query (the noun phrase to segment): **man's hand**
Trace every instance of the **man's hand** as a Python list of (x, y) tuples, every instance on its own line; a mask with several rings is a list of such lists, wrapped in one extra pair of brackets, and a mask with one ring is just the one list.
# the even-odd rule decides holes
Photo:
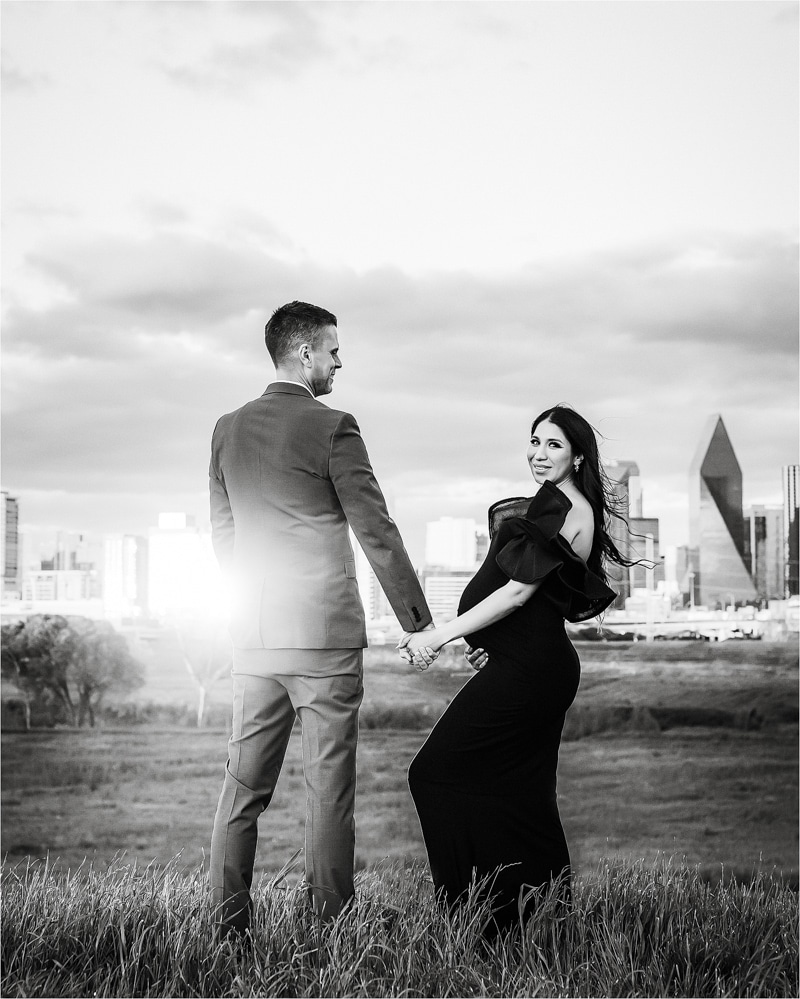
[(479, 670), (485, 666), (489, 659), (488, 654), (481, 648), (474, 649), (467, 645), (464, 654), (467, 661), (474, 669)]
[(401, 657), (410, 664), (414, 664), (418, 671), (423, 671), (437, 659), (439, 654), (438, 650), (424, 644), (424, 640), (421, 636), (423, 632), (430, 632), (436, 628), (432, 621), (430, 624), (416, 632), (407, 632), (403, 634), (397, 647)]

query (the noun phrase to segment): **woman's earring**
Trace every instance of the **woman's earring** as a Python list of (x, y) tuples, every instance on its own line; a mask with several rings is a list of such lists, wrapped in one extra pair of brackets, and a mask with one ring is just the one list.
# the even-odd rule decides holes
[(580, 460), (575, 460), (574, 463), (574, 471), (577, 475), (578, 470), (579, 472), (580, 464), (581, 464)]

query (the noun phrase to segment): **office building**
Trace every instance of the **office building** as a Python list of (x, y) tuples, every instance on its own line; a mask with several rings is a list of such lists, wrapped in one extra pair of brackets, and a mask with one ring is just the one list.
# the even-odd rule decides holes
[(425, 569), (422, 574), (423, 590), (434, 621), (438, 623), (443, 623), (456, 617), (458, 604), (464, 589), (475, 573), (475, 568), (458, 570)]
[(628, 568), (628, 581), (631, 588), (631, 594), (635, 590), (657, 590), (657, 584), (665, 579), (664, 561), (660, 552), (659, 525), (659, 518), (647, 518), (640, 516), (632, 516), (629, 521), (630, 541), (629, 555), (643, 561)]
[(22, 597), (23, 601), (35, 604), (56, 602), (61, 603), (82, 603), (88, 601), (96, 601), (99, 588), (96, 571), (92, 570), (58, 570), (46, 569), (27, 573), (23, 584)]
[(41, 560), (41, 570), (72, 571), (87, 571), (99, 570), (103, 563), (103, 540), (98, 536), (94, 536), (84, 532), (58, 530), (52, 543), (51, 556)]
[(438, 521), (427, 523), (426, 530), (425, 563), (427, 567), (436, 567), (452, 569), (465, 569), (470, 568), (474, 571), (477, 555), (477, 532), (475, 520), (466, 518), (441, 517)]
[(147, 542), (145, 538), (132, 535), (114, 534), (104, 537), (104, 558), (102, 588), (105, 613), (108, 618), (117, 619), (135, 618), (146, 614), (148, 606), (147, 593)]
[(706, 421), (689, 473), (690, 546), (697, 550), (699, 564), (694, 582), (696, 595), (700, 604), (712, 608), (753, 601), (758, 597), (745, 561), (745, 539), (742, 500), (742, 479), (741, 470), (721, 416), (714, 414)]
[[(613, 487), (616, 498), (616, 511), (624, 520), (612, 517), (609, 525), (611, 538), (623, 555), (632, 558), (639, 558), (645, 555), (645, 551), (640, 551), (633, 542), (640, 540), (644, 544), (644, 539), (631, 539), (629, 531), (629, 526), (632, 519), (642, 517), (642, 506), (640, 472), (637, 463), (631, 460), (621, 459), (604, 462), (604, 470)], [(617, 608), (625, 607), (625, 600), (632, 595), (632, 581), (630, 569), (609, 562), (606, 567), (609, 584), (618, 594), (613, 606)]]
[(782, 599), (784, 594), (784, 570), (785, 566), (784, 547), (784, 507), (759, 505), (752, 505), (744, 510), (745, 540), (745, 560), (758, 596), (761, 600)]
[(785, 598), (797, 595), (800, 591), (800, 557), (798, 532), (800, 525), (798, 505), (800, 485), (800, 465), (792, 464), (783, 467), (782, 474), (784, 549), (784, 585), (783, 594)]
[(680, 605), (692, 607), (700, 601), (695, 592), (695, 580), (697, 576), (699, 560), (697, 551), (689, 546), (683, 545), (668, 550), (665, 554), (665, 578), (668, 584), (674, 584), (676, 594), (680, 594)]
[(150, 530), (148, 540), (147, 592), (149, 613), (155, 617), (167, 618), (184, 615), (210, 614), (221, 607), (220, 583), (212, 548), (210, 534), (202, 532), (195, 526), (192, 518), (183, 513), (163, 513), (159, 515), (158, 527)]
[(5, 491), (0, 492), (0, 561), (3, 571), (3, 595), (19, 594), (20, 586), (20, 566), (19, 511), (18, 500)]

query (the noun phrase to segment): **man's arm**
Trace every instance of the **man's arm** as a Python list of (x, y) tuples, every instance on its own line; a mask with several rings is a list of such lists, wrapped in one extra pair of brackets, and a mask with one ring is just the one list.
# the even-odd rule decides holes
[(210, 515), (212, 530), (212, 543), (217, 560), (222, 570), (227, 573), (232, 567), (233, 562), (235, 529), (233, 516), (223, 477), (217, 463), (217, 450), (212, 439), (212, 454), (209, 471)]
[(343, 414), (332, 437), (329, 461), (329, 472), (347, 520), (366, 555), (404, 631), (415, 632), (431, 626), (432, 618), (419, 581), (405, 549), (399, 532), (387, 509), (383, 495), (373, 473), (365, 446), (355, 419), (349, 414)]

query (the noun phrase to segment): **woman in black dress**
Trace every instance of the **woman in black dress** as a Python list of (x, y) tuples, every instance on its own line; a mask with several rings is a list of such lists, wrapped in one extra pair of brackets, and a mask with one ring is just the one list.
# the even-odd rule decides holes
[(564, 621), (582, 621), (601, 613), (616, 597), (605, 581), (604, 558), (627, 565), (606, 531), (614, 500), (601, 470), (595, 436), (591, 426), (573, 410), (560, 405), (541, 414), (532, 425), (528, 461), (539, 489), (532, 500), (508, 500), (495, 504), (489, 511), (491, 542), (486, 559), (462, 595), (456, 619), (434, 629), (403, 637), (400, 648), (420, 668), (426, 668), (444, 645), (460, 637), (488, 652), (488, 663), (457, 694), (410, 765), (409, 784), (421, 824), (434, 883), (451, 907), (465, 894), (473, 880), (489, 876), (495, 924), (489, 932), (511, 928), (520, 920), (520, 900), (530, 888), (540, 887), (559, 877), (568, 894), (570, 858), (557, 807), (556, 770), (564, 717), (577, 692), (580, 672), (579, 658), (565, 632)]

